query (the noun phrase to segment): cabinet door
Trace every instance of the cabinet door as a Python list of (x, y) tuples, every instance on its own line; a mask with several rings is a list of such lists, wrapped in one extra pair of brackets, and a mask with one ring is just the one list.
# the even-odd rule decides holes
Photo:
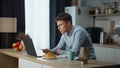
[(55, 68), (44, 64), (42, 64), (42, 68)]
[(1, 54), (0, 55), (0, 68), (18, 68), (18, 58), (12, 57), (7, 55)]
[(19, 68), (41, 68), (41, 64), (33, 62), (33, 61), (26, 60), (26, 59), (19, 58)]
[(113, 63), (117, 63), (116, 60), (117, 60), (116, 57), (117, 59), (116, 54), (116, 49), (112, 48), (108, 48), (104, 47), (94, 46), (96, 57), (97, 60), (102, 61)]
[(117, 55), (116, 53), (117, 57), (116, 55), (117, 59), (117, 63), (120, 64), (120, 49), (117, 49), (117, 53), (116, 51)]

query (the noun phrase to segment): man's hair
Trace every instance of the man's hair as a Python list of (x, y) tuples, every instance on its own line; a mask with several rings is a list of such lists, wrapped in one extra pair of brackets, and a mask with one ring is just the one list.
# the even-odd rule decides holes
[(66, 13), (62, 13), (60, 14), (56, 17), (56, 21), (58, 21), (62, 20), (66, 22), (70, 21), (72, 25), (72, 18), (70, 14)]

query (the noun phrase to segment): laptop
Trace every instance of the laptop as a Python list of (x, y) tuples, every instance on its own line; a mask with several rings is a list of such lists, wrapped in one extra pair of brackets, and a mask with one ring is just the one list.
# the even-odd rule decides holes
[(31, 38), (24, 38), (23, 40), (26, 51), (28, 55), (31, 55), (37, 57), (42, 57), (44, 53), (43, 52), (41, 49), (36, 49)]

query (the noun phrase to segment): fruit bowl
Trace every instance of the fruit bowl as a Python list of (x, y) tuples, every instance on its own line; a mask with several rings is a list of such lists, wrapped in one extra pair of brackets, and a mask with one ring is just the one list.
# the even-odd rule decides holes
[(20, 42), (22, 41), (18, 41), (12, 44), (12, 48), (16, 51), (20, 51), (24, 50), (24, 45)]

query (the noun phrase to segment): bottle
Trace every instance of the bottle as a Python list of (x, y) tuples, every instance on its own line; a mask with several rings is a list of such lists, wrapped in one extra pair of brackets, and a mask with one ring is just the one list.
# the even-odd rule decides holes
[(118, 12), (120, 15), (120, 4), (118, 7)]

